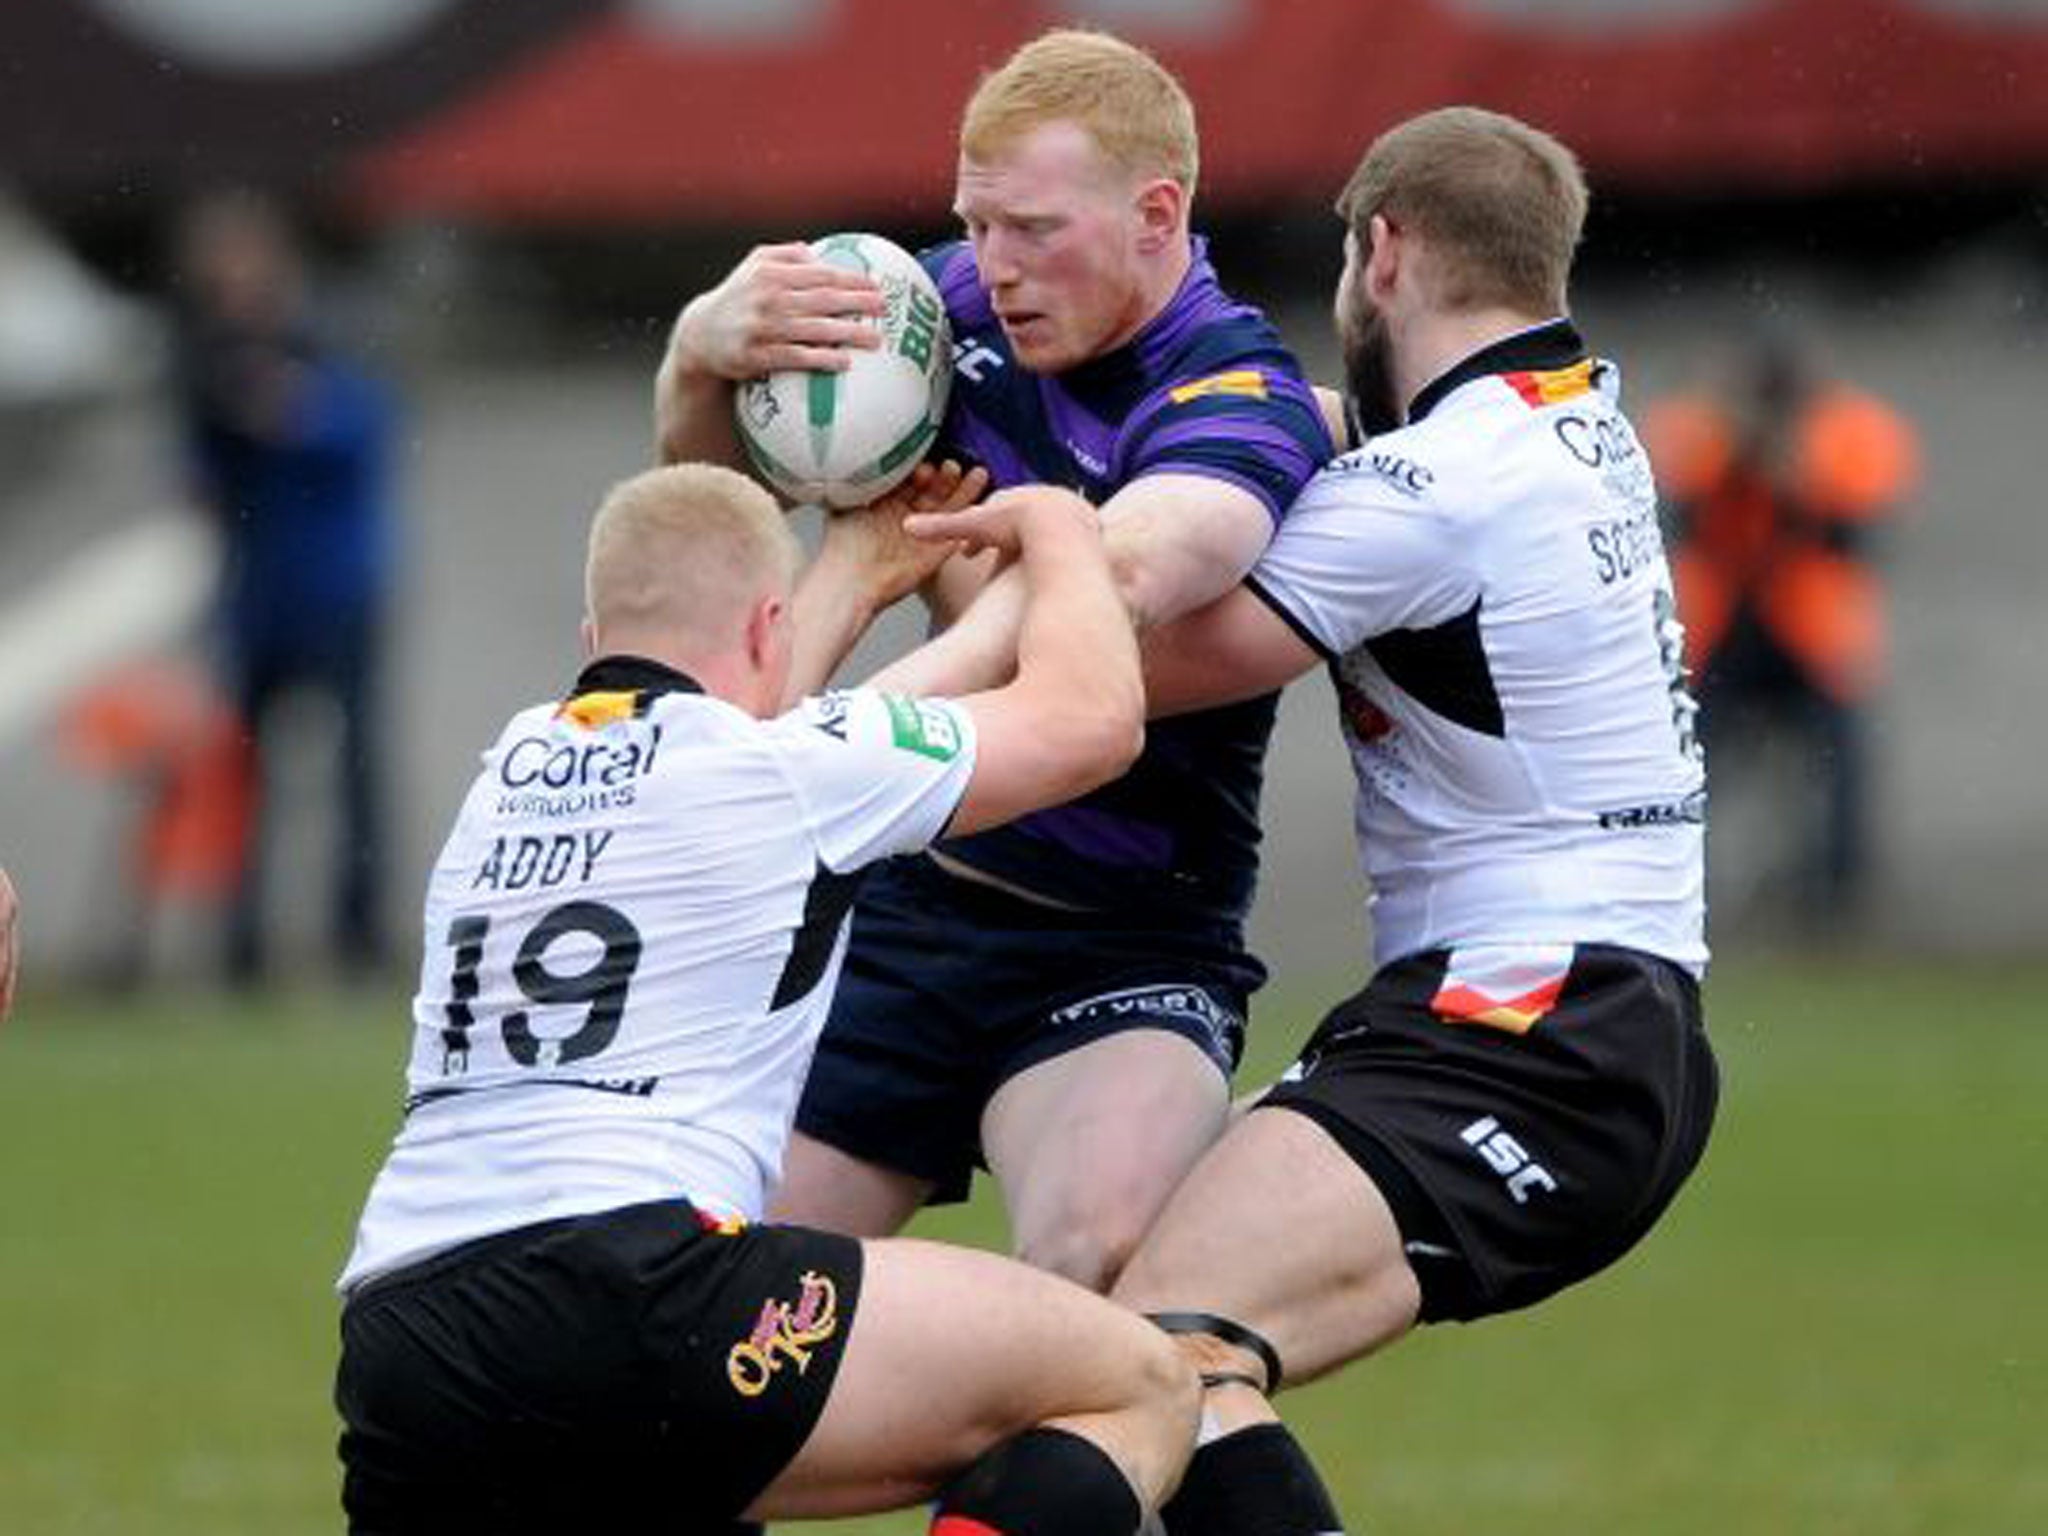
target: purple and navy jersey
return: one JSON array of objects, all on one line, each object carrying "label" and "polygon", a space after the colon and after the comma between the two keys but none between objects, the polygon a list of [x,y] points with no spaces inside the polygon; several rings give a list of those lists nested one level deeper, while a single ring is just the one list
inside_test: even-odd
[{"label": "purple and navy jersey", "polygon": [[[1199,239],[1190,270],[1170,304],[1123,347],[1056,376],[1033,374],[1018,365],[978,277],[970,245],[957,241],[920,254],[947,305],[954,341],[953,391],[934,456],[985,466],[995,487],[1046,482],[1073,489],[1098,505],[1144,474],[1212,476],[1249,492],[1264,504],[1276,528],[1304,484],[1334,453],[1326,425],[1301,367],[1261,312],[1226,295]],[[1276,698],[1269,697],[1152,723],[1142,758],[1123,778],[1075,802],[942,846],[956,858],[1049,897],[1095,909],[1242,922],[1255,888],[1259,841],[1258,802]]]}]

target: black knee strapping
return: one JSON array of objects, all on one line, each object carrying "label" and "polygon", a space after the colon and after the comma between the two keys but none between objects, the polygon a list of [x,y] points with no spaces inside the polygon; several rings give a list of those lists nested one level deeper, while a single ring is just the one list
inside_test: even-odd
[{"label": "black knee strapping", "polygon": [[1209,1313],[1174,1311],[1147,1314],[1150,1321],[1168,1334],[1200,1334],[1212,1337],[1223,1343],[1246,1349],[1258,1357],[1264,1366],[1266,1377],[1262,1390],[1269,1395],[1278,1390],[1283,1378],[1282,1362],[1275,1347],[1259,1333],[1233,1320]]}]

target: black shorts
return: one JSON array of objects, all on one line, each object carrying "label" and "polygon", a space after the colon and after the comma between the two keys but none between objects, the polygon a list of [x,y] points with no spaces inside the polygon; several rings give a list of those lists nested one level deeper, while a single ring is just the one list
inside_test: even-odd
[{"label": "black shorts", "polygon": [[1146,927],[1125,916],[1051,909],[946,873],[926,858],[895,859],[870,874],[856,903],[848,958],[795,1121],[806,1134],[864,1160],[935,1182],[934,1201],[964,1199],[980,1154],[980,1115],[998,1087],[1027,1068],[1108,1035],[1139,1028],[1166,1029],[1194,1042],[1228,1079],[1242,1049],[1247,999],[1265,977],[1234,926],[1215,922]]},{"label": "black shorts", "polygon": [[1334,1137],[1388,1199],[1421,1286],[1423,1321],[1464,1320],[1524,1307],[1604,1268],[1633,1247],[1668,1205],[1703,1153],[1718,1101],[1718,1072],[1704,1029],[1697,984],[1686,971],[1655,957],[1612,947],[1580,946],[1554,1007],[1523,1033],[1441,1017],[1431,1006],[1447,969],[1444,951],[1408,958],[1382,969],[1364,991],[1334,1008],[1305,1047],[1296,1069],[1263,1102],[1307,1114]]},{"label": "black shorts", "polygon": [[343,1503],[354,1534],[715,1530],[743,1510],[804,1445],[827,1401],[858,1303],[863,1256],[856,1240],[784,1226],[708,1231],[687,1202],[670,1201],[538,1224],[468,1244],[357,1288],[343,1308],[336,1403],[342,1418]]}]

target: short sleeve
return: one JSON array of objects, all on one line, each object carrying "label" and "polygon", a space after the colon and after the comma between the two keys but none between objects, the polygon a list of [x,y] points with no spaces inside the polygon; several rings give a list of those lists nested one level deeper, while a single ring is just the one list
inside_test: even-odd
[{"label": "short sleeve", "polygon": [[1258,496],[1276,525],[1308,481],[1333,453],[1327,426],[1311,389],[1301,380],[1274,366],[1252,360],[1162,390],[1127,426],[1122,452],[1125,479],[1159,473],[1187,473],[1224,479]]},{"label": "short sleeve", "polygon": [[1371,637],[1394,630],[1431,627],[1457,616],[1471,605],[1476,591],[1454,522],[1428,499],[1404,492],[1354,454],[1337,460],[1310,483],[1247,579],[1247,586],[1325,658],[1339,657]]},{"label": "short sleeve", "polygon": [[812,696],[769,725],[770,741],[792,784],[824,865],[844,874],[878,859],[922,849],[941,835],[965,793],[973,771],[976,742],[972,717],[964,708],[947,700],[911,698],[859,689]]}]

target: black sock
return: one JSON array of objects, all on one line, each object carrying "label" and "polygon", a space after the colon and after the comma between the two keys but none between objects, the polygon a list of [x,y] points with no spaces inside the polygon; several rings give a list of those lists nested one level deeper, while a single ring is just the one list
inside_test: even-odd
[{"label": "black sock", "polygon": [[929,1536],[1135,1536],[1142,1512],[1136,1495],[1117,1465],[1092,1442],[1066,1431],[1041,1426],[991,1448],[961,1473],[940,1493]]},{"label": "black sock", "polygon": [[1343,1530],[1335,1505],[1314,1468],[1285,1425],[1265,1422],[1228,1434],[1197,1449],[1179,1488],[1160,1513],[1169,1536],[1335,1536]]}]

